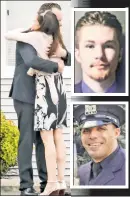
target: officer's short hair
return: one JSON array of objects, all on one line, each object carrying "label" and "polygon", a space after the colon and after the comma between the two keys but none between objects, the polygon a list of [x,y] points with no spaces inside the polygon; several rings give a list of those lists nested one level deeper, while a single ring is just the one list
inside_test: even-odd
[{"label": "officer's short hair", "polygon": [[108,12],[92,11],[88,12],[86,12],[78,21],[76,25],[75,32],[75,44],[77,49],[78,47],[78,45],[79,41],[78,43],[79,38],[78,33],[79,35],[79,31],[83,26],[88,25],[98,25],[98,24],[110,27],[115,29],[119,43],[119,44],[121,43],[122,33],[122,28],[121,24],[115,15],[112,14]]}]

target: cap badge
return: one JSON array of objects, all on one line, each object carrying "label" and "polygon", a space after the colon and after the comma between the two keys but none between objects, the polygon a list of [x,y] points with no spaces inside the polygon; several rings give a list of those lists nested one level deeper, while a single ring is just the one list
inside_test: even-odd
[{"label": "cap badge", "polygon": [[97,112],[96,105],[85,105],[85,115],[88,115],[97,114]]}]

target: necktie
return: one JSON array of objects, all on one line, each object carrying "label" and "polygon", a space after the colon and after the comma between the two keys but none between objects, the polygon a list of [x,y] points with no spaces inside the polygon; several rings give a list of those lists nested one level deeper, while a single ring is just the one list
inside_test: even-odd
[{"label": "necktie", "polygon": [[96,178],[101,171],[101,167],[100,163],[93,163],[92,167],[93,177],[94,178]]}]

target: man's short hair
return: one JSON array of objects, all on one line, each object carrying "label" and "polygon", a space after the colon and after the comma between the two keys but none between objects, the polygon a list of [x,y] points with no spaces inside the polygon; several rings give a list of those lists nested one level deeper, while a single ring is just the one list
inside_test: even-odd
[{"label": "man's short hair", "polygon": [[45,3],[42,5],[41,6],[39,9],[38,14],[40,14],[46,11],[47,10],[51,10],[52,8],[56,8],[60,10],[61,10],[61,6],[59,4],[55,3]]},{"label": "man's short hair", "polygon": [[104,12],[96,11],[89,11],[91,12],[86,12],[78,21],[76,25],[75,31],[76,30],[75,36],[75,40],[76,48],[78,48],[78,33],[80,29],[84,26],[89,25],[99,25],[97,24],[110,27],[115,29],[117,34],[117,36],[119,43],[121,43],[122,35],[122,27],[119,21],[116,16],[108,12],[102,11]]}]

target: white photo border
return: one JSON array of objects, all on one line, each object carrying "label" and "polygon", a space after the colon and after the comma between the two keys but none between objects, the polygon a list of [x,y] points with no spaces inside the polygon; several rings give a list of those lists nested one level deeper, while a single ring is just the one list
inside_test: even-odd
[{"label": "white photo border", "polygon": [[126,149],[125,147],[126,157],[125,169],[126,169],[125,173],[126,177],[125,175],[126,181],[125,179],[126,185],[122,186],[121,185],[117,186],[107,185],[109,186],[103,185],[95,185],[89,186],[91,185],[81,186],[77,186],[73,185],[74,175],[74,157],[73,152],[74,154],[73,136],[73,132],[70,132],[70,156],[71,154],[70,161],[70,172],[71,170],[70,177],[70,188],[73,189],[128,189],[129,187],[129,140],[129,117],[129,102],[96,102],[97,101],[89,102],[78,102],[80,101],[74,102],[72,100],[70,108],[70,121],[71,127],[70,125],[70,130],[73,131],[73,106],[76,105],[98,104],[102,105],[103,104],[112,104],[121,105],[125,105],[125,131],[126,129],[125,135]]},{"label": "white photo border", "polygon": [[[71,61],[72,75],[71,84],[72,82],[71,89],[71,95],[74,96],[129,96],[129,77],[128,79],[129,71],[129,37],[129,8],[127,7],[125,8],[72,8],[71,11],[71,41],[72,39],[71,46]],[[74,78],[75,60],[75,56],[74,51],[75,51],[74,47],[75,43],[75,34],[74,30],[75,22],[74,16],[76,10],[76,12],[79,11],[121,11],[125,12],[125,69],[125,93],[75,93],[74,90],[75,82]]]}]

